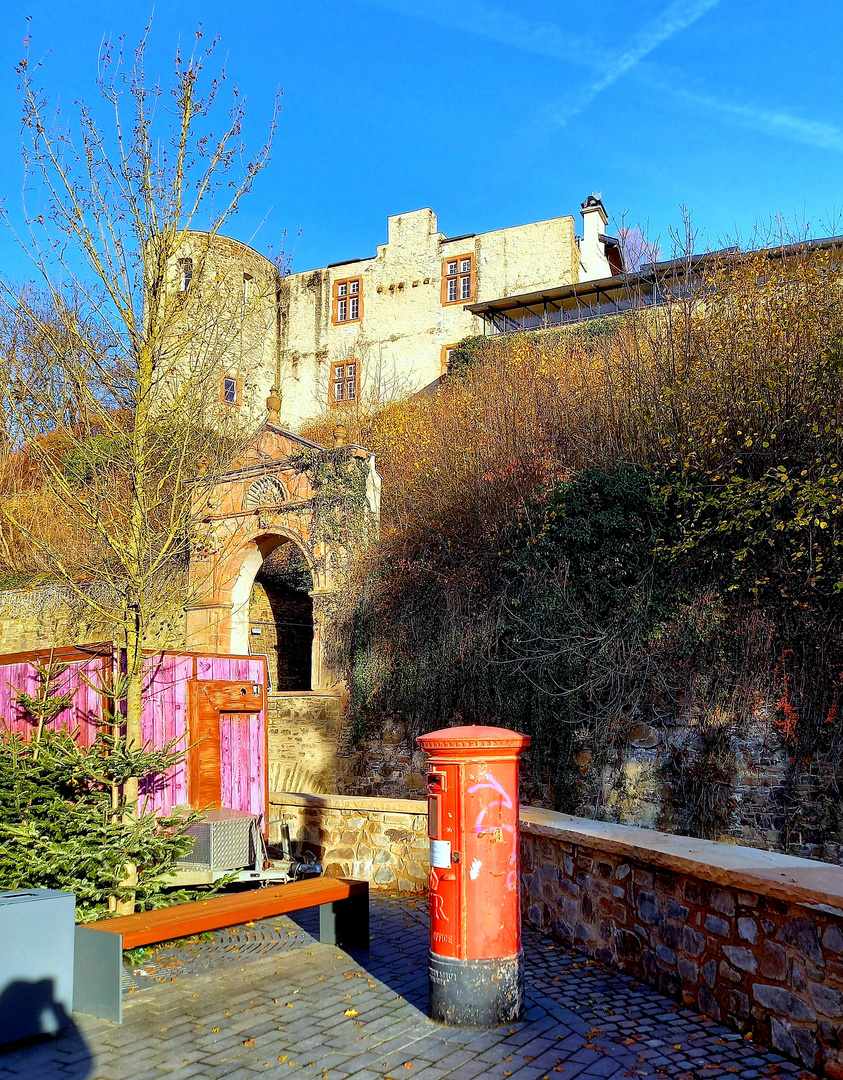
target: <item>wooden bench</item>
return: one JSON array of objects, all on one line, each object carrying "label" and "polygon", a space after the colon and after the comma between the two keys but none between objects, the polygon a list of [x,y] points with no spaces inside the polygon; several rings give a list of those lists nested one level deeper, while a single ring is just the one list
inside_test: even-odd
[{"label": "wooden bench", "polygon": [[134,915],[117,917],[76,927],[74,973],[74,1010],[122,1023],[122,954],[124,949],[141,947],[260,919],[278,916],[320,906],[320,941],[347,950],[369,948],[369,903],[367,882],[347,879],[317,878],[245,892],[227,894]]}]

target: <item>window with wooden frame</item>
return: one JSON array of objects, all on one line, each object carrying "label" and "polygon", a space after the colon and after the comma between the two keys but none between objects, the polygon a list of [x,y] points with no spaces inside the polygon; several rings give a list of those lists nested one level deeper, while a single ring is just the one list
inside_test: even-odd
[{"label": "window with wooden frame", "polygon": [[224,375],[221,381],[221,400],[225,405],[242,405],[242,397],[243,379],[236,376],[230,375]]},{"label": "window with wooden frame", "polygon": [[333,321],[335,325],[359,321],[362,317],[362,280],[359,276],[334,282],[333,291]]},{"label": "window with wooden frame", "polygon": [[474,297],[475,274],[474,269],[474,256],[469,254],[443,259],[442,286],[442,303],[446,304],[470,302]]},{"label": "window with wooden frame", "polygon": [[441,375],[447,375],[450,373],[450,365],[451,355],[456,347],[457,346],[452,344],[450,345],[443,345],[441,349]]},{"label": "window with wooden frame", "polygon": [[353,403],[357,401],[359,394],[359,364],[355,361],[332,362],[331,366],[330,405],[337,405]]},{"label": "window with wooden frame", "polygon": [[178,260],[179,278],[179,292],[186,293],[190,287],[193,276],[193,262],[192,258],[182,258]]}]

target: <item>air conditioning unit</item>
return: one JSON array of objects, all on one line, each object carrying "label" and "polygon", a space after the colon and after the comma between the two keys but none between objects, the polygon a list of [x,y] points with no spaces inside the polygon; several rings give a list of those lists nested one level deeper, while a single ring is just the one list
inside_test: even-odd
[{"label": "air conditioning unit", "polygon": [[194,839],[193,849],[177,861],[180,866],[215,872],[230,872],[250,868],[260,868],[263,856],[258,817],[245,812],[226,808],[204,811],[201,820],[187,827],[186,834]]},{"label": "air conditioning unit", "polygon": [[185,832],[194,840],[192,849],[180,859],[164,883],[170,887],[188,887],[214,884],[225,877],[237,883],[262,884],[281,883],[322,874],[322,867],[312,855],[294,856],[285,850],[282,858],[270,859],[260,827],[260,816],[228,808],[203,811],[201,820],[188,826]]}]

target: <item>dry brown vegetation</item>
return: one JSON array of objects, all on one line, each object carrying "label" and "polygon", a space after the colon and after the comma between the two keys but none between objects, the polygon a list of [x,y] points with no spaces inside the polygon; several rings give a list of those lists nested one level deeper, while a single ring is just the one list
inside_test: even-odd
[{"label": "dry brown vegetation", "polygon": [[[693,273],[694,289],[663,307],[569,329],[476,342],[438,395],[343,414],[351,438],[374,451],[384,480],[381,542],[359,560],[340,603],[338,648],[352,689],[352,711],[361,733],[390,715],[417,731],[461,717],[525,727],[539,748],[537,776],[549,801],[572,808],[598,795],[572,787],[572,755],[586,746],[595,759],[590,782],[622,751],[636,724],[686,716],[718,728],[709,740],[716,758],[735,730],[769,705],[784,752],[820,761],[835,792],[842,746],[836,711],[843,659],[840,629],[843,484],[840,468],[843,350],[840,250],[803,247],[780,259],[775,251],[708,260]],[[687,807],[677,813],[686,828],[711,829],[718,815],[706,807],[702,780],[675,782],[699,808],[697,825]],[[308,433],[324,440],[337,417],[336,410]]]},{"label": "dry brown vegetation", "polygon": [[725,468],[742,458],[757,473],[776,457],[776,448],[764,440],[802,437],[812,408],[823,426],[835,422],[834,402],[817,399],[817,360],[837,342],[843,329],[838,250],[815,253],[806,248],[783,262],[762,253],[735,260],[710,261],[688,297],[657,310],[553,332],[486,339],[473,354],[473,359],[435,395],[367,409],[336,409],[306,428],[307,436],[327,443],[338,419],[348,426],[349,438],[374,451],[384,480],[385,535],[408,541],[444,519],[457,534],[462,521],[473,540],[515,517],[535,492],[584,468],[607,467],[624,462],[663,463],[689,470]]}]

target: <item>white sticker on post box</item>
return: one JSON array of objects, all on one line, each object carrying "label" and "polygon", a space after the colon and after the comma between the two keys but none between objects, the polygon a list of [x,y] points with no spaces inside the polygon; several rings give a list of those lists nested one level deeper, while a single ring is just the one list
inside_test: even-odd
[{"label": "white sticker on post box", "polygon": [[451,864],[451,842],[446,840],[430,839],[430,863],[433,868],[450,868]]}]

